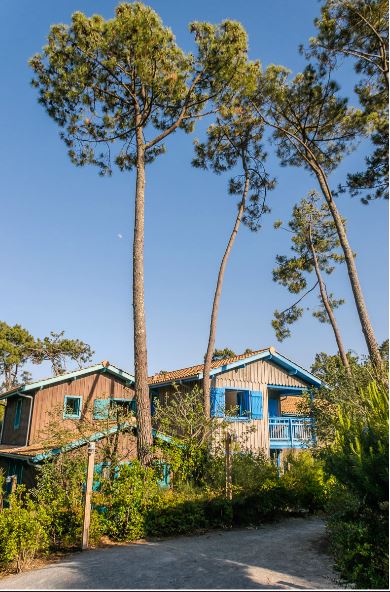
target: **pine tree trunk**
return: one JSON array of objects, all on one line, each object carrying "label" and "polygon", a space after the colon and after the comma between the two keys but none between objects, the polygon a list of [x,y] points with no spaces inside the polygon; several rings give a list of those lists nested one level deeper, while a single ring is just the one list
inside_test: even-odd
[{"label": "pine tree trunk", "polygon": [[214,297],[210,321],[210,325],[208,345],[204,361],[203,374],[203,386],[204,408],[206,418],[210,417],[210,374],[213,354],[215,347],[216,330],[219,306],[226,266],[231,251],[238,231],[245,208],[246,199],[249,187],[249,176],[247,172],[241,201],[233,229],[220,265]]},{"label": "pine tree trunk", "polygon": [[368,314],[355,263],[354,255],[349,243],[342,218],[334,201],[323,170],[318,164],[311,161],[310,163],[316,175],[325,199],[334,220],[340,242],[344,255],[348,271],[351,286],[362,329],[366,342],[370,358],[374,366],[380,371],[382,370],[382,361],[375,335]]},{"label": "pine tree trunk", "polygon": [[145,186],[145,155],[142,128],[138,127],[136,132],[137,146],[136,181],[133,256],[133,311],[134,333],[135,394],[137,409],[137,451],[140,462],[145,465],[151,461],[151,451],[153,442],[152,435],[151,414],[149,396],[147,365],[146,329],[144,301],[144,208]]},{"label": "pine tree trunk", "polygon": [[330,324],[331,324],[335,337],[341,360],[344,367],[349,376],[351,376],[351,371],[349,362],[344,347],[339,329],[331,306],[329,302],[325,287],[320,270],[317,255],[312,240],[311,230],[309,226],[309,245],[312,253],[315,271],[319,285],[321,298],[328,316]]}]

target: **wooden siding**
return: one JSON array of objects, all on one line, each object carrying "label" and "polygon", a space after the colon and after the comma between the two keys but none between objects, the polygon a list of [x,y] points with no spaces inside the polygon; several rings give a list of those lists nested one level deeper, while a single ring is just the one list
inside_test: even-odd
[{"label": "wooden siding", "polygon": [[[30,406],[32,403],[30,398],[14,396],[8,399],[5,410],[3,429],[1,441],[2,444],[19,445],[25,445],[27,436],[28,422]],[[22,400],[21,416],[19,428],[15,429],[14,423],[17,401]]]},{"label": "wooden siding", "polygon": [[[29,444],[35,444],[48,436],[49,424],[53,421],[52,416],[56,417],[64,427],[70,430],[74,429],[74,420],[63,419],[64,400],[66,396],[82,396],[82,409],[80,421],[85,420],[92,420],[93,414],[93,400],[98,399],[119,398],[134,399],[134,390],[126,385],[119,379],[109,374],[95,373],[72,380],[49,386],[35,393]],[[3,439],[3,443],[8,443]]]},{"label": "wooden siding", "polygon": [[227,429],[237,437],[237,441],[233,444],[233,448],[242,451],[263,452],[268,455],[269,451],[268,424],[267,422],[267,429],[265,429],[264,420],[248,420],[244,421],[229,421],[227,428],[225,427],[218,432],[216,439],[218,444],[220,445],[225,436],[225,430]]},{"label": "wooden siding", "polygon": [[249,363],[246,366],[231,370],[218,375],[216,379],[217,383],[216,386],[225,387],[227,388],[232,387],[255,390],[261,390],[260,385],[268,384],[288,386],[307,386],[307,383],[300,379],[290,375],[284,370],[269,360],[260,360],[255,362]]}]

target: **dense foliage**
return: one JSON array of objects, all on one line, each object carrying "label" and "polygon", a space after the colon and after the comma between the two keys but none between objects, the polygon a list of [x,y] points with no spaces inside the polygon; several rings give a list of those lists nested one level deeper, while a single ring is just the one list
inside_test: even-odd
[{"label": "dense foliage", "polygon": [[388,433],[388,392],[374,382],[363,389],[358,390],[359,406],[354,406],[347,402],[339,404],[335,427],[335,438],[332,445],[323,451],[326,471],[335,477],[337,484],[330,499],[328,509],[329,515],[328,524],[332,549],[342,575],[360,588],[388,588],[388,456],[389,452]]}]

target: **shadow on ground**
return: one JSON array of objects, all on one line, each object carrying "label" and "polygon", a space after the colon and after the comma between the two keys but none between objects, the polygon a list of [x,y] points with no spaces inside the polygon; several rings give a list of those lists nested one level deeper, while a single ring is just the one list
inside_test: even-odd
[{"label": "shadow on ground", "polygon": [[216,531],[197,536],[175,538],[103,548],[76,554],[44,568],[6,578],[0,582],[0,589],[105,589],[109,588],[122,589],[285,589],[299,590],[339,588],[337,577],[332,569],[332,560],[324,551],[325,526],[319,518],[291,518],[277,523],[265,525],[256,529],[244,529],[228,531]]}]

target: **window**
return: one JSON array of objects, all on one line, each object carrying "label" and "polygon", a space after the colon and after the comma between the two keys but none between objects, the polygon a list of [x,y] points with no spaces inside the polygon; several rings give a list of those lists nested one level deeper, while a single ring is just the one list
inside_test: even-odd
[{"label": "window", "polygon": [[250,402],[249,391],[245,391],[231,390],[225,389],[225,415],[231,417],[250,417]]},{"label": "window", "polygon": [[14,422],[14,429],[19,429],[20,425],[21,417],[22,406],[23,400],[20,398],[19,398],[16,403],[15,413]]},{"label": "window", "polygon": [[81,408],[82,396],[65,396],[64,405],[64,418],[77,419],[81,418]]},{"label": "window", "polygon": [[135,399],[122,399],[117,398],[113,399],[97,399],[94,401],[93,418],[99,420],[114,420],[121,417],[127,417],[131,413],[135,414],[136,410],[136,404]]}]

